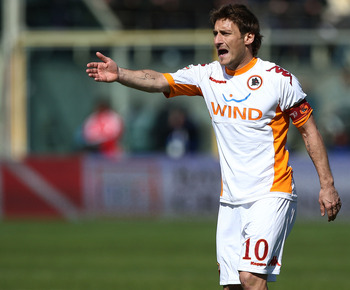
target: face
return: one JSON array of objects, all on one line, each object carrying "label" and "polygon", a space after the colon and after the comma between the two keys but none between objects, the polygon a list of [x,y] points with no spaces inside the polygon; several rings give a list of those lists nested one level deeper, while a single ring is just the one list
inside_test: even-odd
[{"label": "face", "polygon": [[250,33],[243,35],[242,36],[236,24],[234,24],[231,20],[225,19],[220,19],[216,21],[213,32],[214,36],[214,44],[217,51],[218,56],[220,64],[225,66],[231,70],[236,70],[246,65],[253,57],[251,50],[248,46],[254,41],[254,35]]}]

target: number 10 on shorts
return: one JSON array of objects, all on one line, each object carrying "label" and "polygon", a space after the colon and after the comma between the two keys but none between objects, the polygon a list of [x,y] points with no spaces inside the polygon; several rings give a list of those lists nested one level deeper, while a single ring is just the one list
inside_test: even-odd
[{"label": "number 10 on shorts", "polygon": [[251,260],[252,258],[250,255],[250,248],[251,246],[254,247],[254,253],[255,257],[258,261],[262,261],[265,260],[268,254],[268,242],[264,239],[260,239],[254,244],[256,245],[251,244],[251,240],[250,238],[246,240],[245,245],[245,254],[243,258],[245,260]]}]

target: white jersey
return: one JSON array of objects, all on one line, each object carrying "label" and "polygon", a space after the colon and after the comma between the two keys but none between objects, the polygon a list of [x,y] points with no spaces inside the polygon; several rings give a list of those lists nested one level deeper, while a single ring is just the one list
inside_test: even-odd
[{"label": "white jersey", "polygon": [[[283,197],[291,200],[296,198],[292,175],[292,168],[288,165],[289,155],[285,147],[289,122],[289,109],[304,100],[306,96],[295,76],[273,63],[254,58],[251,62],[241,69],[234,71],[229,70],[215,61],[209,64],[201,65],[192,65],[171,74],[164,74],[169,83],[171,92],[167,97],[173,97],[179,95],[200,95],[204,97],[216,136],[221,166],[222,183],[221,202],[235,205],[251,202],[266,197]],[[300,126],[304,124],[311,114],[312,109],[308,108],[302,118],[293,124]]]}]

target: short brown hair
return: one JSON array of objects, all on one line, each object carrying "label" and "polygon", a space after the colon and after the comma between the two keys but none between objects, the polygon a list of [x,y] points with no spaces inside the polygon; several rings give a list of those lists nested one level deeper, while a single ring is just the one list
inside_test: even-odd
[{"label": "short brown hair", "polygon": [[215,25],[216,21],[222,19],[227,19],[231,21],[236,24],[242,36],[247,33],[251,33],[255,35],[254,40],[252,44],[252,52],[254,56],[256,56],[261,45],[262,40],[262,36],[260,33],[260,27],[259,22],[257,18],[245,5],[239,4],[229,4],[216,9],[211,12],[210,19],[213,25]]}]

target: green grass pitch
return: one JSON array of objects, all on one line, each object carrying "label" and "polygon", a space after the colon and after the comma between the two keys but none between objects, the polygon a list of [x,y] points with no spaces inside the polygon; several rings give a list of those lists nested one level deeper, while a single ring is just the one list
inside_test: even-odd
[{"label": "green grass pitch", "polygon": [[[166,289],[170,290],[223,289],[218,284],[218,277],[215,254],[215,233],[216,221],[215,217],[211,219],[200,220],[196,219],[166,220],[114,220],[82,221],[74,223],[59,221],[9,221],[0,223],[0,290],[27,290],[105,289]],[[297,222],[286,244],[282,271],[276,283],[270,283],[269,289],[301,290],[306,289],[350,289],[349,271],[350,267],[350,223],[342,222],[327,223],[323,218],[321,222]]]}]

